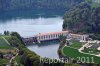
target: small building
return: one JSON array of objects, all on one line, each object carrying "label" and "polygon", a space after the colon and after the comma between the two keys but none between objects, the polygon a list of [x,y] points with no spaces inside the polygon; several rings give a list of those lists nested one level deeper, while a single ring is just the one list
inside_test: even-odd
[{"label": "small building", "polygon": [[81,40],[86,41],[88,37],[88,35],[84,35],[74,34],[69,34],[67,38],[72,38],[76,40],[81,41]]}]

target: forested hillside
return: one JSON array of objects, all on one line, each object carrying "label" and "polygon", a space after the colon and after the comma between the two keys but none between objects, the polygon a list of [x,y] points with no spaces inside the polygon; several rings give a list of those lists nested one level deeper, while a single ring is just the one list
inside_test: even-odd
[{"label": "forested hillside", "polygon": [[10,10],[23,9],[36,9],[34,8],[43,9],[68,9],[73,6],[85,0],[0,0],[0,10]]},{"label": "forested hillside", "polygon": [[93,7],[96,7],[100,6],[100,0],[84,0],[87,2]]},{"label": "forested hillside", "polygon": [[65,29],[72,30],[72,32],[79,33],[89,33],[93,34],[92,38],[93,37],[96,39],[100,39],[100,7],[93,8],[90,4],[83,2],[85,3],[80,3],[82,4],[75,6],[77,7],[73,7],[70,11],[65,14],[64,19],[63,28]]}]

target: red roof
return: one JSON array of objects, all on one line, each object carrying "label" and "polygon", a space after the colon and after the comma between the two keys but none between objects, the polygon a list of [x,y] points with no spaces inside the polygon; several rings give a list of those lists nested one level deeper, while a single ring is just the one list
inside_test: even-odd
[{"label": "red roof", "polygon": [[58,32],[54,32],[44,33],[41,34],[41,33],[35,36],[39,36],[50,35],[57,34],[68,33],[68,31],[62,31]]}]

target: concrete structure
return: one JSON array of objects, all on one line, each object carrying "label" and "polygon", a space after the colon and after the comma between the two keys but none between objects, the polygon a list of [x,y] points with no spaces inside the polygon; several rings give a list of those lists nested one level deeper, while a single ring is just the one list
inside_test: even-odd
[{"label": "concrete structure", "polygon": [[69,33],[71,34],[68,34],[67,38],[72,38],[79,41],[86,41],[86,40],[88,36],[89,35],[83,35],[75,34]]},{"label": "concrete structure", "polygon": [[24,43],[26,44],[34,42],[37,42],[37,38],[35,37],[24,37],[26,38],[22,38]]},{"label": "concrete structure", "polygon": [[59,31],[61,32],[56,32],[42,33],[43,34],[39,33],[38,35],[34,35],[34,37],[23,38],[23,40],[25,43],[34,42],[39,42],[40,44],[41,41],[45,41],[52,40],[59,39],[60,36],[66,36],[67,38],[68,39],[73,38],[80,41],[81,40],[82,40],[86,41],[87,35],[82,35],[69,33],[68,31]]},{"label": "concrete structure", "polygon": [[39,41],[43,41],[50,40],[58,39],[59,37],[59,36],[63,35],[61,36],[66,36],[68,33],[68,31],[63,31],[59,32],[53,32],[41,34],[36,35],[36,36]]}]

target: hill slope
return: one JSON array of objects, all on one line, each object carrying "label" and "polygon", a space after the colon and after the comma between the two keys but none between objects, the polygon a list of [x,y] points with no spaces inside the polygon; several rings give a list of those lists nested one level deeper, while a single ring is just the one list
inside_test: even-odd
[{"label": "hill slope", "polygon": [[91,4],[92,7],[99,7],[100,5],[100,0],[85,0],[85,2],[89,2],[87,3]]},{"label": "hill slope", "polygon": [[85,0],[0,0],[0,10],[8,10],[21,9],[34,9],[32,8],[36,9],[34,8],[43,9],[68,9],[73,6]]},{"label": "hill slope", "polygon": [[65,14],[64,19],[63,28],[66,29],[72,30],[72,32],[77,33],[81,33],[79,32],[86,33],[92,33],[96,35],[100,35],[100,7],[96,7],[96,8],[91,7],[91,5],[87,3],[83,2],[85,3],[82,3],[79,5],[73,8],[67,13]]}]

